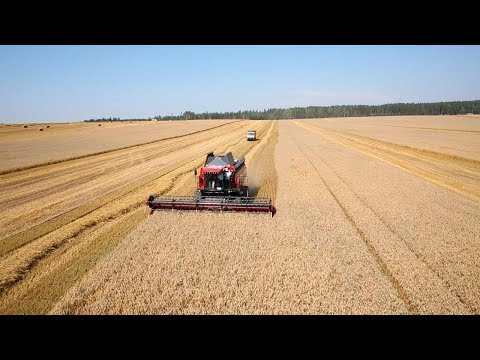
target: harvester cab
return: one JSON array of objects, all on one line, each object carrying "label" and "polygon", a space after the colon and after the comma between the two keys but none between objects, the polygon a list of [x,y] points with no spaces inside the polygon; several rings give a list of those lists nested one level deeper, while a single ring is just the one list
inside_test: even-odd
[{"label": "harvester cab", "polygon": [[275,211],[270,198],[266,198],[250,197],[249,190],[247,184],[247,170],[244,157],[235,160],[231,152],[230,152],[225,155],[214,155],[212,152],[207,154],[204,164],[198,172],[195,168],[194,173],[197,180],[197,191],[193,196],[159,195],[150,195],[146,202],[150,208],[152,214],[154,210],[193,210],[198,211],[207,210],[230,211],[263,212],[267,212],[273,215]]},{"label": "harvester cab", "polygon": [[235,159],[230,151],[228,154],[216,156],[210,152],[207,156],[204,165],[201,169],[198,177],[197,192],[203,196],[213,196],[217,195],[222,196],[228,195],[249,197],[248,185],[246,187],[247,175],[244,157],[239,159]]}]

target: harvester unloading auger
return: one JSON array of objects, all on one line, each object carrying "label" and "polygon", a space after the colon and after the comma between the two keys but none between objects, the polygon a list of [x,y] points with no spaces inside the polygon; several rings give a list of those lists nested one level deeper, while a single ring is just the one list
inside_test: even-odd
[{"label": "harvester unloading auger", "polygon": [[198,179],[197,184],[197,190],[195,194],[191,196],[180,196],[172,195],[166,196],[150,195],[145,203],[151,208],[151,215],[154,210],[189,210],[202,211],[206,210],[229,211],[258,212],[270,213],[273,218],[275,209],[270,198],[249,197],[249,187],[245,185],[247,180],[247,171],[244,157],[235,160],[231,152],[224,155],[216,155],[209,153],[206,157],[205,164],[200,170],[197,177],[197,170],[193,171]]}]

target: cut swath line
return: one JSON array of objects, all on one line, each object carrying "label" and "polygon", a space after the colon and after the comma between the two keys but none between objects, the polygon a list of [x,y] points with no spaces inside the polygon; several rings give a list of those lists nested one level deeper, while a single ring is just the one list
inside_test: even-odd
[{"label": "cut swath line", "polygon": [[0,175],[3,175],[45,166],[52,165],[69,161],[105,154],[113,152],[151,144],[173,139],[181,138],[192,135],[208,131],[236,123],[243,120],[235,121],[205,129],[194,132],[161,139],[147,142],[114,149],[107,150],[88,154],[72,157],[57,160],[21,167],[0,171]]}]

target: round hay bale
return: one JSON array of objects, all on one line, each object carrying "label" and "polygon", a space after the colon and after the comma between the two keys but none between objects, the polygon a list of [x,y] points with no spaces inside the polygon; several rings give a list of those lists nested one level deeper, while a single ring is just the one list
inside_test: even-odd
[{"label": "round hay bale", "polygon": [[23,128],[28,128],[28,126],[26,125],[24,125]]},{"label": "round hay bale", "polygon": [[50,128],[50,126],[48,125],[45,127]]}]

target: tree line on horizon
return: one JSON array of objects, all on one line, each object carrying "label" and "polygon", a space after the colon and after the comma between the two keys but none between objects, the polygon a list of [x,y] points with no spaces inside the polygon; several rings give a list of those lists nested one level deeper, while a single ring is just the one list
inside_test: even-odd
[{"label": "tree line on horizon", "polygon": [[[480,114],[480,100],[474,100],[472,101],[460,101],[425,103],[396,103],[380,105],[344,105],[322,106],[295,107],[286,109],[280,108],[273,108],[261,111],[254,110],[231,112],[211,112],[197,113],[190,111],[186,111],[179,115],[157,116],[150,118],[158,121],[173,120],[228,119],[269,120],[316,118],[347,117],[380,116],[415,115],[447,115],[470,114]],[[117,117],[107,118],[83,120],[86,122],[144,121],[149,119],[121,119]]]}]

